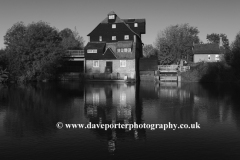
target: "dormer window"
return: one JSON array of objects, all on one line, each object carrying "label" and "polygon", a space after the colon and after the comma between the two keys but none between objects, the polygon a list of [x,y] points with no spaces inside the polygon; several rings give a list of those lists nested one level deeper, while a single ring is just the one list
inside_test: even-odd
[{"label": "dormer window", "polygon": [[115,15],[109,15],[109,19],[115,19]]},{"label": "dormer window", "polygon": [[124,40],[129,40],[129,35],[125,35],[124,38]]},{"label": "dormer window", "polygon": [[138,23],[134,23],[134,27],[138,27]]},{"label": "dormer window", "polygon": [[112,28],[116,28],[116,24],[112,24]]},{"label": "dormer window", "polygon": [[102,41],[102,36],[99,36],[99,41]]},{"label": "dormer window", "polygon": [[116,36],[112,36],[112,40],[116,40]]}]

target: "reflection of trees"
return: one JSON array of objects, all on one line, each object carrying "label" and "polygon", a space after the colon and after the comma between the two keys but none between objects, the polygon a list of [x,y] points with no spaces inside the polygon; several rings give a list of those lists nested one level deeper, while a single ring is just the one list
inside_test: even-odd
[{"label": "reflection of trees", "polygon": [[[141,83],[140,92],[140,100],[145,105],[142,107],[148,107],[147,110],[157,116],[162,117],[155,123],[166,123],[170,122],[175,123],[195,123],[196,121],[204,123],[210,122],[217,123],[223,123],[227,121],[232,115],[231,111],[232,103],[232,95],[239,95],[232,93],[232,89],[224,84],[224,85],[207,84],[203,85],[196,83],[183,83],[179,86],[175,83],[168,83],[159,84],[147,83]],[[152,115],[149,114],[145,115],[146,119],[151,119]]]},{"label": "reflection of trees", "polygon": [[57,129],[55,125],[58,121],[62,121],[67,120],[75,114],[70,108],[66,108],[71,102],[73,95],[84,94],[77,90],[73,90],[65,88],[64,85],[58,84],[30,84],[32,85],[10,86],[8,90],[8,105],[6,115],[4,122],[4,126],[6,131],[8,135],[19,136],[23,136],[29,132],[34,132],[34,135],[41,135],[50,132],[55,132]]}]

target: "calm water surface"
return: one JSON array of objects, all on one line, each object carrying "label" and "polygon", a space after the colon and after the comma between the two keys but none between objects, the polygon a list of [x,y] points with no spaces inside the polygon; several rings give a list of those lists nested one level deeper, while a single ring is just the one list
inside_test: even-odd
[{"label": "calm water surface", "polygon": [[[67,82],[63,83],[45,83],[25,85],[0,86],[0,159],[103,159],[174,159],[178,158],[189,159],[240,159],[240,101],[239,90],[235,87],[229,87],[225,85],[202,85],[194,83],[183,84],[171,83],[155,84],[151,82],[142,82],[137,85],[129,85],[121,83],[94,83],[82,84],[74,82]],[[110,129],[106,130],[102,129],[68,129],[64,126],[61,130],[56,127],[57,122],[69,123],[86,124],[90,122],[93,124],[109,124],[113,123],[132,124],[135,122],[138,124],[168,124],[169,122],[173,124],[193,124],[197,122],[200,124],[200,129],[169,129],[165,130],[161,129],[152,130],[148,129]]]}]

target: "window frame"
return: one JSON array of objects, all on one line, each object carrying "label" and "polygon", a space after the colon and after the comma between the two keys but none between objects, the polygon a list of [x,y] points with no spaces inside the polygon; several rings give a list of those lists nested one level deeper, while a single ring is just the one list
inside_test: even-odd
[{"label": "window frame", "polygon": [[134,27],[138,27],[138,23],[134,23]]},{"label": "window frame", "polygon": [[208,55],[208,59],[210,62],[211,58],[211,55]]},{"label": "window frame", "polygon": [[102,36],[99,36],[99,41],[102,41]]},{"label": "window frame", "polygon": [[129,35],[124,35],[124,40],[129,40]]},{"label": "window frame", "polygon": [[127,61],[125,60],[120,60],[120,67],[126,67],[126,65]]},{"label": "window frame", "polygon": [[109,14],[108,19],[115,19],[115,15],[113,14],[114,15],[110,15]]},{"label": "window frame", "polygon": [[116,40],[116,36],[112,36],[112,40]]},{"label": "window frame", "polygon": [[[99,60],[93,60],[93,66],[94,68],[98,68],[99,66]],[[95,65],[95,62],[97,62],[97,65]]]},{"label": "window frame", "polygon": [[115,29],[116,28],[116,24],[112,24],[112,29]]},{"label": "window frame", "polygon": [[97,53],[97,49],[89,49],[88,48],[87,53]]}]

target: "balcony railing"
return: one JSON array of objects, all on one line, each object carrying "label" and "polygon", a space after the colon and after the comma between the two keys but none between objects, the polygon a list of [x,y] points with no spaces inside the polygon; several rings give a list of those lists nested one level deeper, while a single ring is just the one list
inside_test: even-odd
[{"label": "balcony railing", "polygon": [[161,72],[175,72],[180,71],[181,72],[185,72],[189,70],[190,70],[190,66],[186,66],[172,65],[158,65],[158,70]]},{"label": "balcony railing", "polygon": [[84,57],[84,50],[68,50],[65,56],[68,57]]}]

